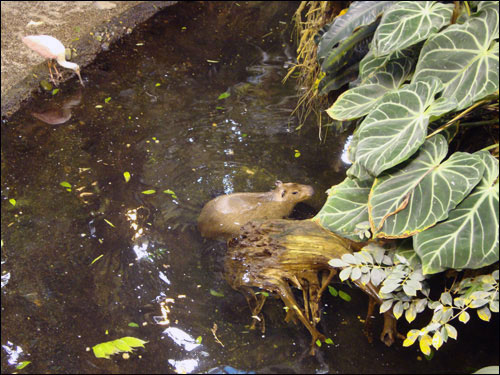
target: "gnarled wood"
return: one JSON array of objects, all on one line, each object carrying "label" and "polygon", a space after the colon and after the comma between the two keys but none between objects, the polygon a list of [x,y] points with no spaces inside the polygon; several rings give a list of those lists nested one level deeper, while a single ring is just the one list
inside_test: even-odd
[{"label": "gnarled wood", "polygon": [[[314,354],[316,340],[324,341],[326,337],[315,328],[320,319],[320,297],[337,271],[327,263],[333,258],[339,258],[343,255],[360,249],[361,245],[338,236],[310,220],[295,221],[291,220],[276,219],[274,220],[259,220],[251,221],[241,228],[239,236],[228,241],[228,249],[225,260],[225,276],[231,286],[245,295],[253,316],[263,320],[261,310],[266,299],[262,294],[256,295],[252,288],[257,287],[277,294],[283,301],[287,309],[286,321],[300,321],[309,331],[312,337],[311,353]],[[356,284],[369,295],[371,300],[369,314],[373,311],[374,303],[381,303],[377,288],[370,283],[363,285],[358,280]],[[388,322],[384,327],[383,337],[395,338],[397,334],[394,316],[390,312],[385,315]],[[301,308],[293,295],[291,285],[303,291],[303,303]],[[385,332],[385,326],[392,332]],[[251,325],[255,328],[256,320]]]}]

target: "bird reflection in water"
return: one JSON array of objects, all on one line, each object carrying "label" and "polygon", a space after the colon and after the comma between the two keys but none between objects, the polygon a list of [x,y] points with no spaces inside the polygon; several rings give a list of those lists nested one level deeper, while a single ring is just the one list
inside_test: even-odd
[{"label": "bird reflection in water", "polygon": [[63,100],[61,104],[52,104],[52,106],[42,112],[32,112],[31,115],[35,118],[47,124],[52,125],[58,125],[66,123],[72,116],[72,108],[80,104],[81,103],[82,95],[81,90],[78,90],[75,94]]}]

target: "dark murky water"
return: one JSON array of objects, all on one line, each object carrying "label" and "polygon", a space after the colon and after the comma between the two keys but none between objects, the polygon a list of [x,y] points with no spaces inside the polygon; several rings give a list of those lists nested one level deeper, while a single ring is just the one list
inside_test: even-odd
[{"label": "dark murky water", "polygon": [[[477,322],[459,329],[459,344],[448,342],[431,361],[419,359],[417,348],[385,347],[379,340],[369,345],[361,330],[367,299],[360,291],[340,286],[354,298],[350,303],[325,295],[321,331],[334,340],[334,345],[323,345],[317,358],[308,356],[310,336],[304,327],[285,324],[281,302],[272,300],[265,305],[266,333],[248,330],[251,318],[244,298],[228,286],[221,272],[225,244],[202,240],[196,228],[196,218],[204,202],[224,192],[269,190],[276,179],[314,185],[317,195],[302,211],[319,209],[327,196],[321,192],[344,179],[345,168],[339,160],[346,137],[330,136],[320,145],[314,125],[299,134],[292,132],[297,123],[290,115],[297,99],[292,82],[280,83],[294,57],[290,40],[290,17],[296,4],[258,3],[184,3],[167,9],[102,55],[83,72],[88,85],[82,90],[75,79],[62,86],[57,96],[43,95],[2,125],[2,372],[14,372],[16,363],[28,360],[32,363],[21,372],[46,373],[149,373],[245,371],[282,373],[345,372],[368,373],[465,372],[498,362],[498,319],[489,324]],[[127,360],[116,354],[111,360],[97,359],[87,347],[125,336],[135,336],[147,341],[146,349],[139,349]],[[168,325],[157,324],[162,320],[161,303],[169,307]],[[71,191],[60,185],[61,181],[71,183]],[[231,95],[224,99],[217,99],[224,91]],[[217,324],[217,342],[211,328]],[[127,184],[122,173],[132,174]]]}]

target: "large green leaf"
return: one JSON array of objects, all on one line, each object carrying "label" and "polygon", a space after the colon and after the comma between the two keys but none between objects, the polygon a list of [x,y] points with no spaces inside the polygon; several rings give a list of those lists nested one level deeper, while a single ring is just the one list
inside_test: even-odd
[{"label": "large green leaf", "polygon": [[381,56],[389,54],[395,51],[404,49],[428,38],[450,22],[454,6],[453,4],[443,4],[432,1],[401,1],[385,12],[374,36],[372,43],[372,47],[375,56]]},{"label": "large green leaf", "polygon": [[320,63],[322,63],[324,58],[329,54],[336,44],[350,36],[355,29],[372,23],[384,10],[393,5],[394,1],[355,1],[350,6],[347,12],[343,15],[338,17],[334,20],[326,33],[322,35],[321,39],[318,46],[318,58]]},{"label": "large green leaf", "polygon": [[449,219],[413,237],[414,248],[422,261],[424,273],[429,274],[436,273],[448,268],[460,269],[465,268],[479,268],[499,261],[499,188],[498,175],[499,164],[497,160],[484,151],[475,154],[481,158],[485,166],[483,177],[480,182],[470,195],[454,210],[450,212]]},{"label": "large green leaf", "polygon": [[326,112],[332,119],[344,121],[357,118],[366,115],[382,98],[385,93],[391,90],[399,88],[406,80],[412,71],[413,65],[411,60],[407,58],[400,59],[391,61],[381,69],[377,71],[359,86],[344,92]]},{"label": "large green leaf", "polygon": [[484,165],[479,156],[461,152],[456,152],[445,162],[441,163],[448,151],[447,143],[444,137],[438,134],[425,142],[421,148],[410,161],[393,172],[385,173],[375,180],[371,191],[368,205],[372,232],[376,237],[389,238],[403,238],[411,236],[424,230],[447,218],[449,211],[455,208],[470,192],[477,185],[481,178],[484,170]]},{"label": "large green leaf", "polygon": [[367,205],[368,195],[373,179],[362,181],[346,178],[343,182],[329,189],[327,201],[313,220],[319,222],[323,227],[342,236],[356,241],[360,240],[359,233],[361,229],[357,225],[364,222],[368,225],[368,214]]},{"label": "large green leaf", "polygon": [[377,176],[382,172],[408,159],[424,143],[430,117],[440,115],[454,108],[457,102],[441,98],[435,101],[435,96],[442,88],[442,84],[436,79],[431,77],[426,80],[403,86],[400,90],[385,93],[380,103],[364,120],[359,126],[359,142],[356,149],[355,160],[368,170],[373,176]]},{"label": "large green leaf", "polygon": [[488,4],[481,7],[479,12],[461,25],[456,24],[429,38],[422,49],[412,82],[417,82],[427,77],[438,77],[444,84],[443,96],[449,98],[455,98],[457,102],[457,111],[466,107],[498,90],[499,84],[499,56],[498,35],[499,21],[498,2],[494,5]]},{"label": "large green leaf", "polygon": [[380,70],[384,70],[386,65],[390,62],[394,60],[409,59],[413,61],[415,58],[417,48],[415,46],[407,49],[395,51],[395,52],[388,55],[380,56],[375,56],[371,49],[363,58],[359,64],[359,75],[362,81],[367,80],[372,74],[376,74]]},{"label": "large green leaf", "polygon": [[[373,22],[373,23],[362,27],[340,43],[338,47],[332,49],[321,65],[321,70],[332,75],[342,69],[356,62],[359,62],[364,55],[368,50],[368,42],[366,42],[367,38],[371,38],[377,27],[378,22]],[[364,41],[365,51],[360,57],[357,52],[360,52],[360,46]]]}]

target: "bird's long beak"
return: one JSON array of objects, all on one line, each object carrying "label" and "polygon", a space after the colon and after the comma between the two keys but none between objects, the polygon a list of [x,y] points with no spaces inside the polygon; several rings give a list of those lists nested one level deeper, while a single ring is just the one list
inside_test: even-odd
[{"label": "bird's long beak", "polygon": [[83,81],[81,77],[81,75],[79,69],[74,71],[76,72],[76,75],[77,73],[79,79],[82,86],[85,86]]}]

